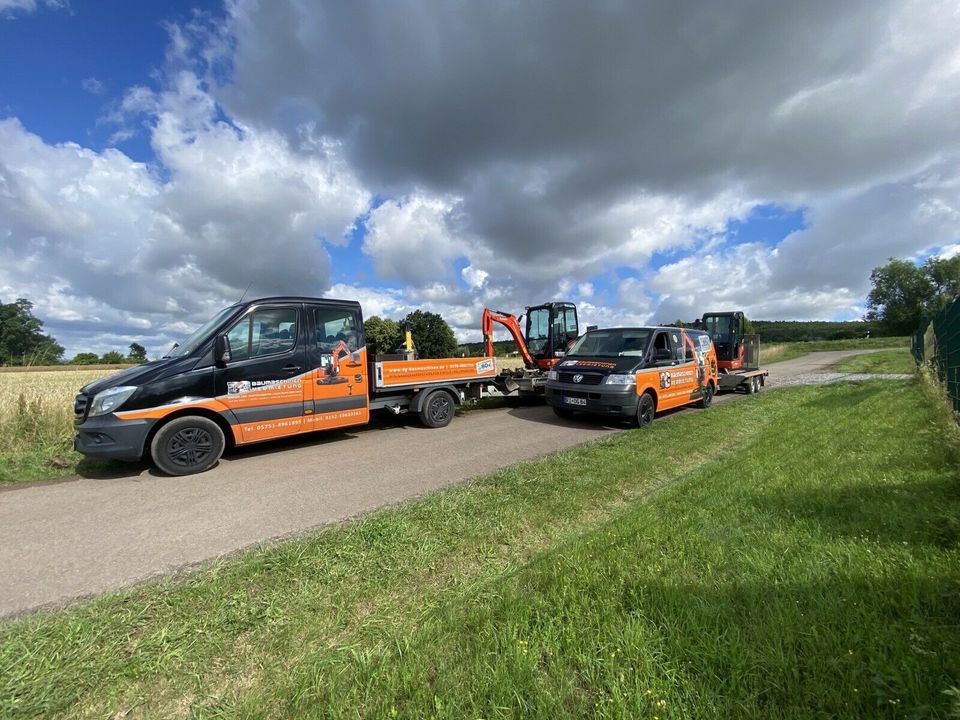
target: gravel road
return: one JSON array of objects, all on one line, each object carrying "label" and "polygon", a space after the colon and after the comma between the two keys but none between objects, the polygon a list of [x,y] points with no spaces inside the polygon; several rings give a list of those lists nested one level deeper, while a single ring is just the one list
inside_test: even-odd
[{"label": "gravel road", "polygon": [[[420,427],[414,418],[387,418],[363,429],[312,435],[235,450],[208,473],[180,478],[163,477],[144,465],[131,465],[128,472],[108,477],[80,477],[0,491],[0,618],[56,606],[155,577],[182,572],[265,541],[277,540],[475,478],[499,468],[544,455],[625,429],[625,425],[604,425],[598,422],[569,423],[557,420],[548,406],[533,406],[471,412],[456,418],[450,426],[435,431]],[[840,359],[858,351],[819,353],[771,366],[768,388],[792,384],[802,377],[814,380]]]}]

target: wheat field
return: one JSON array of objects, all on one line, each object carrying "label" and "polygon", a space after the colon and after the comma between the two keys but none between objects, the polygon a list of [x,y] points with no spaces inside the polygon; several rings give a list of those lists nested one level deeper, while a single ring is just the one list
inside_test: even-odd
[{"label": "wheat field", "polygon": [[10,452],[23,449],[27,445],[42,447],[69,446],[73,431],[73,404],[75,396],[82,386],[96,379],[116,372],[117,368],[84,369],[26,370],[11,372],[0,372],[0,452]]}]

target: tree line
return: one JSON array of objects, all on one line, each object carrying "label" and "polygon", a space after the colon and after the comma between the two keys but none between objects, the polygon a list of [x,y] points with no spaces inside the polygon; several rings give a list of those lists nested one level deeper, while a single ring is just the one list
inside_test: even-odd
[{"label": "tree line", "polygon": [[[923,318],[933,316],[960,295],[960,255],[952,258],[929,258],[919,265],[906,259],[891,258],[887,264],[873,269],[870,278],[872,287],[866,302],[867,311],[862,321],[830,322],[768,321],[752,320],[752,328],[767,342],[843,339],[872,335],[909,335],[918,328]],[[404,327],[411,329],[420,358],[451,357],[458,354],[478,355],[483,353],[483,343],[469,343],[458,347],[453,331],[439,314],[416,310],[399,321],[374,316],[366,320],[364,327],[370,356],[394,353],[404,344]],[[0,365],[51,365],[63,363],[64,347],[43,331],[43,322],[33,315],[33,303],[24,297],[10,303],[0,302]],[[126,355],[116,350],[99,355],[83,351],[70,360],[70,364],[114,364],[147,362],[146,349],[134,341]],[[512,341],[494,342],[495,355],[504,355],[514,350]]]}]

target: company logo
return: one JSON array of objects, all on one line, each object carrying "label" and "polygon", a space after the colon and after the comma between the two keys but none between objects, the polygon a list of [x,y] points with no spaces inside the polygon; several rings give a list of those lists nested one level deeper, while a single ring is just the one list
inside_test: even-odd
[{"label": "company logo", "polygon": [[581,383],[584,377],[582,374],[577,374],[573,376],[573,382],[575,383]]},{"label": "company logo", "polygon": [[487,372],[492,372],[495,368],[493,359],[486,359],[476,363],[476,373],[479,374]]}]

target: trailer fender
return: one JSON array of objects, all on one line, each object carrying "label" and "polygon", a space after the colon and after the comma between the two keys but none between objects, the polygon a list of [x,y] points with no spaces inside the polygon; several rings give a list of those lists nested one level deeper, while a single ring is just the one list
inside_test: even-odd
[{"label": "trailer fender", "polygon": [[425,387],[418,391],[413,397],[410,402],[409,411],[413,413],[419,413],[428,396],[434,391],[441,390],[448,392],[453,398],[456,405],[462,404],[461,389],[454,385],[447,384]]}]

